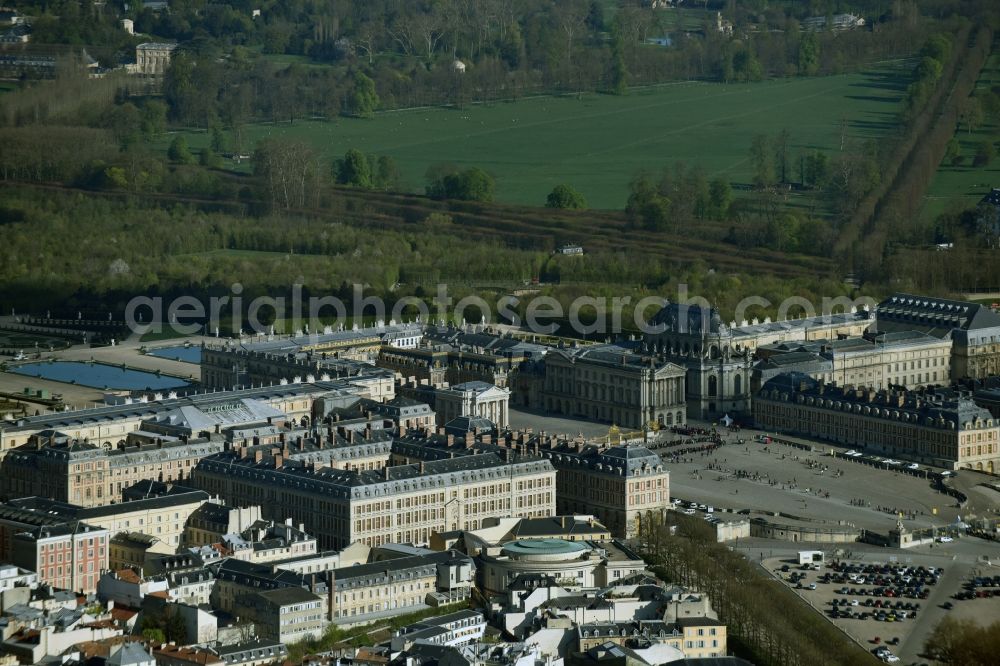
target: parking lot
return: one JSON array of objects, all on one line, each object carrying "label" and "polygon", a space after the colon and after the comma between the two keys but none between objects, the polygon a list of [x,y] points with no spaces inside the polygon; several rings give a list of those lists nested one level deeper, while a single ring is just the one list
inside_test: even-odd
[{"label": "parking lot", "polygon": [[860,644],[887,663],[904,663],[900,656],[904,651],[910,655],[919,652],[926,637],[925,624],[920,621],[928,609],[948,599],[948,592],[941,584],[947,568],[913,564],[886,562],[840,561],[817,565],[799,565],[797,560],[777,559],[765,561],[766,567],[798,593],[807,602]]},{"label": "parking lot", "polygon": [[903,554],[848,560],[833,560],[820,565],[800,565],[796,559],[787,556],[764,559],[760,565],[783,582],[854,640],[887,663],[910,665],[926,664],[928,660],[922,656],[925,640],[945,615],[987,624],[1000,619],[1000,577],[963,562],[938,557]]}]

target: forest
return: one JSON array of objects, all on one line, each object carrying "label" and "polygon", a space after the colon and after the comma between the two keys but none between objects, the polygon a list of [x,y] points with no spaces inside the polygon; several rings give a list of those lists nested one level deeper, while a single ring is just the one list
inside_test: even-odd
[{"label": "forest", "polygon": [[[470,285],[540,283],[563,296],[585,292],[654,293],[691,283],[725,308],[746,294],[840,294],[862,284],[866,294],[911,287],[946,292],[968,287],[969,253],[981,243],[974,233],[928,262],[914,258],[938,233],[911,215],[974,99],[984,122],[996,122],[997,100],[973,88],[993,44],[994,7],[989,2],[710,2],[685,25],[640,3],[541,2],[453,0],[408,3],[387,1],[364,3],[265,3],[256,17],[241,3],[176,2],[166,14],[84,2],[77,9],[85,17],[71,30],[60,18],[63,2],[37,3],[45,38],[59,44],[100,44],[124,57],[131,46],[116,46],[103,28],[131,15],[139,32],[182,42],[157,95],[116,71],[99,79],[83,78],[73,61],[62,62],[54,80],[21,82],[18,90],[0,94],[0,162],[3,301],[42,306],[64,300],[119,300],[131,291],[217,290],[246,274],[259,290],[286,288],[300,274],[318,291],[357,282],[386,295],[418,293],[439,280]],[[326,162],[310,143],[276,137],[251,145],[241,139],[248,124],[344,114],[364,117],[418,104],[460,105],[478,99],[585,90],[620,96],[641,85],[688,78],[741,81],[826,75],[899,55],[912,67],[895,133],[881,141],[842,140],[839,152],[790,153],[787,132],[754,136],[748,160],[754,169],[749,189],[737,191],[726,178],[708,178],[698,164],[664,160],[662,171],[636,174],[625,211],[588,210],[572,183],[562,183],[535,209],[491,204],[495,184],[488,165],[442,166],[427,174],[425,197],[401,192],[394,157],[355,150]],[[799,20],[836,11],[868,12],[870,26],[846,32],[802,30]],[[573,264],[550,255],[555,246],[569,241],[585,243],[587,258]],[[1000,284],[998,262],[976,261],[976,284]],[[193,151],[176,129],[201,127],[211,140]],[[666,48],[645,43],[663,28],[677,38]],[[806,209],[787,204],[787,191],[817,203]],[[252,172],[226,166],[249,154]],[[456,88],[454,60],[468,64]],[[943,279],[928,285],[927,266]],[[731,34],[718,27],[717,18],[735,26]]]}]

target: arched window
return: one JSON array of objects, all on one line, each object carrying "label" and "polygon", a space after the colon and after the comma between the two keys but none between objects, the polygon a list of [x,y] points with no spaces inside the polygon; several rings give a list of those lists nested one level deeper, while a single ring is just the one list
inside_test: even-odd
[{"label": "arched window", "polygon": [[713,375],[709,377],[708,384],[708,394],[711,398],[717,396],[718,390],[718,382],[717,377]]},{"label": "arched window", "polygon": [[734,378],[734,394],[738,396],[741,394],[742,386],[742,379],[741,375],[737,374]]}]

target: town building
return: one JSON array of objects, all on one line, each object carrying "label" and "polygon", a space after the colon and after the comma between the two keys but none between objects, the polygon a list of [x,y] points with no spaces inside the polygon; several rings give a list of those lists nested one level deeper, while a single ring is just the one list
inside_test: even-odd
[{"label": "town building", "polygon": [[257,564],[229,558],[208,566],[214,573],[214,584],[210,593],[211,608],[254,622],[259,636],[286,643],[309,637],[317,638],[326,624],[328,587],[325,577],[309,576],[263,564]]},{"label": "town building", "polygon": [[131,567],[142,568],[153,558],[174,553],[176,548],[165,543],[151,535],[140,532],[120,532],[113,535],[110,540],[109,556],[108,565],[113,570]]},{"label": "town building", "polygon": [[[329,329],[321,334],[300,333],[288,337],[260,336],[252,339],[204,345],[202,349],[201,380],[204,386],[227,389],[236,386],[274,383],[280,381],[306,380],[308,376],[345,378],[374,371],[370,366],[382,349],[413,349],[419,345],[423,336],[423,327],[417,323],[403,324],[392,323],[362,329],[334,331]],[[376,399],[382,399],[382,395],[371,395]]]},{"label": "town building", "polygon": [[670,500],[670,476],[659,456],[638,442],[609,446],[550,440],[542,454],[557,469],[557,509],[559,514],[593,514],[617,536],[630,537],[638,533],[643,520],[649,520],[667,510]]},{"label": "town building", "polygon": [[178,486],[174,486],[169,493],[158,496],[93,507],[83,507],[44,497],[35,496],[12,500],[7,505],[44,515],[55,516],[68,521],[77,520],[105,529],[113,536],[122,532],[138,532],[147,534],[174,551],[182,544],[187,521],[195,511],[210,500],[209,495],[203,491]]},{"label": "town building", "polygon": [[355,396],[390,401],[394,396],[394,380],[388,373],[369,367],[364,373],[330,381],[270,383],[266,385],[225,391],[215,390],[183,396],[157,394],[154,400],[127,400],[122,404],[106,405],[94,408],[58,412],[27,417],[12,422],[0,421],[0,455],[25,444],[37,434],[49,436],[58,432],[71,440],[85,441],[106,449],[113,449],[126,442],[129,434],[144,430],[145,424],[163,420],[156,418],[171,413],[195,414],[195,421],[209,423],[213,433],[216,425],[231,431],[241,425],[252,425],[260,416],[262,407],[249,409],[246,400],[262,403],[282,414],[287,422],[307,426],[313,421],[314,409],[320,411],[331,401],[342,402]]},{"label": "town building", "polygon": [[914,392],[828,385],[798,373],[789,373],[772,379],[764,385],[754,401],[754,419],[758,427],[810,437],[949,469],[967,468],[991,472],[1000,468],[1000,426],[987,409],[977,406],[970,395],[953,391],[931,392]]},{"label": "town building", "polygon": [[544,358],[544,387],[540,392],[541,407],[548,412],[610,423],[630,428],[641,429],[654,425],[679,425],[686,422],[685,370],[680,366],[648,354],[643,355],[621,345],[594,345],[550,351]]},{"label": "town building", "polygon": [[159,592],[164,594],[168,588],[168,583],[165,576],[143,577],[134,568],[113,568],[102,573],[99,579],[96,592],[99,599],[103,602],[113,601],[116,607],[139,609],[146,595]]},{"label": "town building", "polygon": [[645,569],[643,559],[618,541],[603,542],[569,541],[558,539],[531,539],[514,541],[499,547],[491,547],[477,555],[479,589],[486,595],[503,595],[509,585],[521,576],[547,576],[555,579],[556,584],[570,588],[585,588],[604,587]]},{"label": "town building", "polygon": [[436,387],[446,384],[454,385],[477,381],[504,388],[512,386],[521,367],[541,358],[550,348],[544,345],[515,337],[491,332],[483,326],[466,326],[461,328],[451,327],[426,327],[422,346],[412,349],[382,348],[376,365],[398,374],[404,382],[414,381]]},{"label": "town building", "polygon": [[224,535],[221,541],[221,545],[230,557],[254,563],[270,562],[306,558],[318,555],[316,538],[306,533],[304,524],[293,525],[291,519],[287,519],[283,522],[261,521],[252,525],[241,533]]},{"label": "town building", "polygon": [[261,507],[257,505],[240,507],[228,506],[218,502],[206,502],[199,507],[189,516],[182,541],[185,545],[196,546],[202,546],[221,542],[224,536],[228,534],[239,534],[262,519]]},{"label": "town building", "polygon": [[588,541],[609,541],[612,537],[611,531],[591,515],[564,515],[538,518],[515,518],[497,517],[484,520],[481,528],[477,530],[437,533],[431,537],[430,547],[436,550],[456,548],[474,556],[489,546],[500,546],[509,541],[535,539],[561,539],[571,541],[583,540]]},{"label": "town building", "polygon": [[[577,652],[582,653],[611,644],[633,650],[642,658],[644,652],[657,645],[665,646],[681,653],[683,658],[702,659],[727,656],[727,634],[726,625],[711,616],[678,618],[674,621],[653,620],[624,622],[598,622],[579,625],[576,629]],[[571,654],[566,663],[587,663],[590,661]],[[662,657],[657,657],[651,660],[643,659],[646,663],[659,664]]]},{"label": "town building", "polygon": [[11,509],[0,509],[0,530],[3,552],[0,558],[26,570],[37,572],[39,582],[53,587],[86,593],[95,592],[100,573],[108,567],[108,549],[110,536],[107,530],[76,521],[64,522],[54,518],[45,518],[16,510],[17,514],[13,515]]},{"label": "town building", "polygon": [[[399,464],[433,460],[451,459],[482,452],[491,452],[497,455],[528,454],[547,460],[558,473],[556,480],[556,511],[527,517],[541,517],[553,515],[592,514],[616,536],[624,537],[636,534],[642,521],[669,509],[669,473],[664,467],[661,459],[638,441],[613,442],[606,440],[593,442],[548,434],[504,431],[496,436],[486,435],[460,437],[419,433],[410,433],[394,442],[391,462]],[[499,503],[492,515],[504,515],[506,504]],[[487,523],[482,523],[473,527],[463,526],[464,530],[478,529]],[[444,532],[460,529],[447,527]]]},{"label": "town building", "polygon": [[475,566],[471,558],[455,551],[433,552],[394,556],[384,552],[374,552],[371,562],[334,570],[330,573],[329,596],[330,621],[343,626],[362,624],[383,617],[413,612],[427,608],[441,595],[446,602],[460,601],[469,597],[475,581]]},{"label": "town building", "polygon": [[158,666],[227,666],[225,661],[212,651],[203,648],[189,647],[166,643],[152,649]]},{"label": "town building", "polygon": [[0,563],[0,593],[19,587],[34,589],[38,586],[38,575],[35,571],[28,570],[12,564],[4,563]]},{"label": "town building", "polygon": [[342,401],[324,401],[322,409],[317,411],[317,417],[322,417],[323,422],[330,423],[339,428],[363,429],[367,426],[395,429],[399,431],[429,427],[434,427],[436,420],[435,412],[427,401],[415,399],[405,396],[397,390],[398,395],[393,399],[383,402],[352,396]]},{"label": "town building", "polygon": [[756,353],[761,360],[754,365],[751,385],[757,391],[765,382],[780,374],[797,371],[828,383],[872,386],[880,390],[893,387],[912,388],[950,383],[951,340],[938,338],[918,331],[904,331],[895,333],[869,333],[863,337],[795,343],[788,342],[759,346]]},{"label": "town building", "polygon": [[[952,346],[951,379],[983,378],[1000,374],[1000,314],[981,304],[900,293],[891,296],[880,303],[877,308],[875,325],[878,332],[897,332],[903,330],[916,330],[944,340],[949,338]],[[931,370],[925,364],[923,371]]]},{"label": "town building", "polygon": [[231,645],[219,646],[210,648],[211,652],[218,656],[224,666],[266,666],[277,663],[283,663],[288,655],[287,647],[281,642],[259,638]]},{"label": "town building", "polygon": [[506,428],[508,424],[508,405],[511,393],[510,389],[502,388],[480,381],[473,381],[451,386],[444,386],[434,389],[434,408],[438,425],[444,425],[459,417],[475,417],[487,419],[498,428]]},{"label": "town building", "polygon": [[453,613],[432,617],[402,628],[395,632],[390,642],[391,649],[395,652],[405,650],[417,642],[431,643],[437,645],[457,646],[481,640],[485,634],[486,620],[482,612],[471,610],[462,610]]},{"label": "town building", "polygon": [[165,75],[174,53],[179,45],[175,43],[145,42],[136,46],[136,61],[133,73],[146,77],[161,78]]},{"label": "town building", "polygon": [[187,437],[173,441],[128,446],[124,442],[120,448],[105,448],[96,444],[71,438],[65,434],[53,432],[36,434],[29,443],[8,452],[0,465],[0,492],[9,497],[46,497],[84,507],[104,506],[118,500],[124,488],[149,478],[168,482],[188,479],[193,468],[202,457],[223,451],[222,437],[187,441]]},{"label": "town building", "polygon": [[686,375],[685,396],[688,418],[707,420],[750,413],[752,355],[760,345],[850,337],[862,335],[872,323],[868,311],[837,314],[830,314],[773,322],[769,320],[724,324],[716,308],[668,302],[649,322],[651,330],[644,335],[645,349],[683,367]]},{"label": "town building", "polygon": [[[302,442],[302,448],[266,449],[259,447],[239,447],[202,460],[194,477],[194,484],[234,505],[260,505],[265,519],[306,521],[323,548],[342,548],[358,540],[372,546],[390,542],[427,543],[434,532],[479,527],[482,520],[501,512],[517,516],[545,516],[555,512],[555,472],[550,463],[532,455],[507,456],[491,451],[378,469],[339,469],[329,465],[327,451],[373,448],[368,444],[325,449]],[[390,457],[387,450],[381,464],[385,465]]]},{"label": "town building", "polygon": [[307,639],[317,639],[321,637],[327,625],[326,615],[322,598],[303,588],[290,586],[276,589],[248,591],[239,595],[233,606],[234,613],[253,622],[259,635],[263,638],[287,644]]}]

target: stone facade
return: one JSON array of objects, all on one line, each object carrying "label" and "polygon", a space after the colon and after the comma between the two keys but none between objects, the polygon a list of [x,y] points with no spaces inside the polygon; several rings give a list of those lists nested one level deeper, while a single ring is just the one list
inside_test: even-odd
[{"label": "stone facade", "polygon": [[685,423],[685,372],[682,367],[648,355],[637,354],[628,348],[617,345],[597,345],[565,350],[555,350],[546,355],[544,362],[544,387],[540,393],[541,407],[548,412],[610,423],[629,428],[642,429],[651,425],[679,425]]},{"label": "stone facade", "polygon": [[950,339],[952,344],[951,379],[983,378],[1000,374],[1000,315],[983,305],[973,303],[905,294],[895,294],[879,304],[876,313],[877,331],[917,330],[942,339]]},{"label": "stone facade", "polygon": [[173,43],[165,43],[147,42],[137,45],[136,50],[136,58],[135,73],[147,77],[163,77],[168,69],[173,55],[178,45]]},{"label": "stone facade", "polygon": [[648,324],[653,329],[644,336],[646,348],[683,367],[686,372],[687,417],[710,421],[723,416],[750,415],[752,394],[751,385],[752,355],[759,346],[784,342],[817,340],[860,335],[871,325],[868,312],[826,315],[774,322],[770,321],[725,325],[717,309],[693,305],[668,303]]},{"label": "stone facade", "polygon": [[434,389],[434,409],[439,425],[444,425],[456,418],[464,416],[483,418],[487,419],[499,428],[506,428],[508,424],[508,406],[511,390],[476,381]]},{"label": "stone facade", "polygon": [[1000,468],[1000,427],[987,410],[976,405],[970,396],[949,392],[939,394],[829,386],[802,374],[790,373],[774,379],[764,385],[754,402],[754,417],[758,427],[816,438],[901,458],[952,469],[969,468],[993,472]]},{"label": "stone facade", "polygon": [[8,453],[1,464],[0,491],[8,497],[46,497],[84,507],[103,506],[119,500],[122,490],[142,480],[153,479],[169,482],[187,479],[197,462],[205,456],[220,452],[224,448],[221,440],[178,441],[116,449],[108,449],[62,436],[39,437],[36,444],[28,444]]},{"label": "stone facade", "polygon": [[755,389],[779,374],[794,371],[800,371],[816,379],[841,385],[863,385],[883,389],[893,386],[909,388],[932,385],[946,385],[950,382],[951,370],[952,343],[950,339],[942,339],[915,331],[894,333],[869,334],[864,337],[801,343],[785,343],[758,347],[757,354],[762,360],[754,366],[752,382]]},{"label": "stone facade", "polygon": [[[339,469],[330,466],[303,443],[303,450],[287,449],[226,451],[201,462],[194,477],[195,485],[235,505],[260,504],[265,517],[283,520],[286,516],[307,523],[324,548],[341,548],[357,541],[373,546],[391,542],[428,543],[432,532],[478,528],[483,519],[502,513],[530,517],[550,515],[555,512],[555,471],[549,462],[534,456],[505,457],[495,453],[479,453],[373,470]],[[388,463],[388,450],[382,464]]]}]

